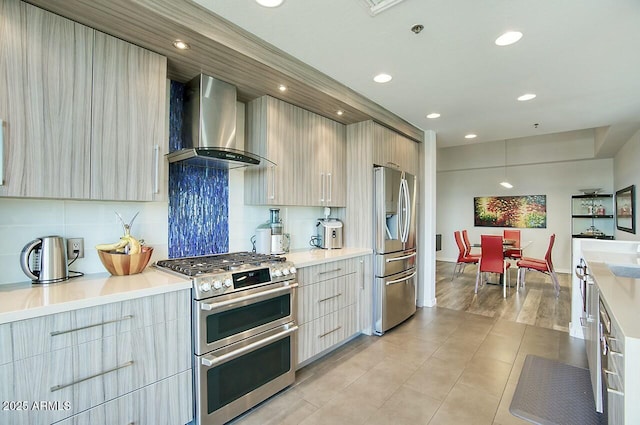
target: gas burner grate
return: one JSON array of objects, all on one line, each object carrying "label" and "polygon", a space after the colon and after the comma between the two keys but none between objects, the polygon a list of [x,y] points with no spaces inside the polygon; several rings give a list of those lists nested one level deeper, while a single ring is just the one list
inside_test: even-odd
[{"label": "gas burner grate", "polygon": [[192,277],[204,274],[215,273],[220,273],[235,269],[246,264],[251,264],[260,265],[266,263],[281,262],[286,261],[286,257],[246,252],[239,252],[237,253],[229,253],[206,256],[191,257],[162,260],[156,262],[156,266],[168,269]]}]

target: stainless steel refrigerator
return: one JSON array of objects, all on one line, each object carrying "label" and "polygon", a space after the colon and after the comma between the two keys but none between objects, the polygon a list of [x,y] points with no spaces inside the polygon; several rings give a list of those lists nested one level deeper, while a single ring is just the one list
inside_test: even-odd
[{"label": "stainless steel refrigerator", "polygon": [[417,181],[415,176],[405,172],[385,167],[374,167],[374,232],[375,242],[374,253],[375,257],[374,299],[374,332],[380,335],[413,315],[416,310],[417,265],[416,238],[416,222],[417,218],[415,200]]}]

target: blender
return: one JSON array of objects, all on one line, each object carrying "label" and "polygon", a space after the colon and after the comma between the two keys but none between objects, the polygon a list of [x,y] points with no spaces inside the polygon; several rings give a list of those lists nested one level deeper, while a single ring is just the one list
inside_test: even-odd
[{"label": "blender", "polygon": [[280,218],[280,208],[270,208],[270,220],[269,224],[271,231],[271,254],[281,254],[285,253],[284,244],[283,226],[282,222]]}]

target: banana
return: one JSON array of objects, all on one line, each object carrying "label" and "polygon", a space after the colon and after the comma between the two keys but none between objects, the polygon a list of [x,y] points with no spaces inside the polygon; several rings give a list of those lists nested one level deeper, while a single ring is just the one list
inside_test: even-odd
[{"label": "banana", "polygon": [[127,236],[129,247],[129,255],[135,254],[139,254],[141,251],[141,245],[139,241],[135,238],[129,235]]},{"label": "banana", "polygon": [[99,244],[95,246],[96,249],[102,251],[112,251],[120,249],[123,249],[129,243],[129,239],[124,237],[122,238],[121,238],[119,242],[114,243],[110,244]]}]

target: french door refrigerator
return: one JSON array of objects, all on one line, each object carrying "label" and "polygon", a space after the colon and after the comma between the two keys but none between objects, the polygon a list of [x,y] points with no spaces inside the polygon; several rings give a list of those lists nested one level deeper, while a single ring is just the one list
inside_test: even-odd
[{"label": "french door refrigerator", "polygon": [[374,300],[374,333],[380,335],[412,316],[416,310],[417,264],[416,239],[416,210],[415,199],[417,182],[416,177],[403,171],[385,167],[374,167],[374,252],[375,276],[373,292]]}]

